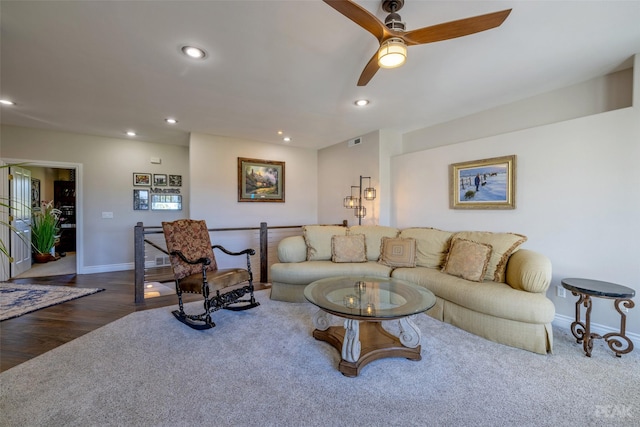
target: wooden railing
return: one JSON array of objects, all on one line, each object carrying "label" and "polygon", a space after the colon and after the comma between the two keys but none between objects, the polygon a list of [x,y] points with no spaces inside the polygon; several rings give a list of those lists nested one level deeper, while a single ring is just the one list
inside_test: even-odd
[{"label": "wooden railing", "polygon": [[[216,232],[212,242],[227,247],[227,243],[221,243],[225,238],[244,243],[242,248],[228,246],[229,250],[239,250],[249,247],[256,249],[256,254],[251,259],[252,266],[259,264],[258,282],[263,283],[269,283],[269,269],[271,264],[277,261],[277,244],[285,237],[302,234],[302,226],[298,225],[269,227],[266,222],[262,222],[259,227],[211,228],[209,232]],[[144,302],[144,290],[145,282],[153,281],[162,282],[173,281],[173,275],[168,260],[168,254],[161,226],[145,226],[141,221],[134,228],[134,233],[135,303]],[[219,264],[224,264],[224,259],[219,259],[216,253],[216,258]],[[337,225],[347,226],[347,219]],[[220,236],[224,236],[221,240]]]}]

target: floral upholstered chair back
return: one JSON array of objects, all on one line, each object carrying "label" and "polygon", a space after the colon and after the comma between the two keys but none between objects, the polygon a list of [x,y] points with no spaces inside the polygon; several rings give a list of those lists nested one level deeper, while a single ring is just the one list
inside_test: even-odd
[{"label": "floral upholstered chair back", "polygon": [[[213,271],[217,270],[217,266],[205,220],[199,220],[183,219],[172,222],[163,222],[162,225],[167,246],[168,252],[179,251],[188,259],[194,261],[204,257],[209,259],[211,262],[206,268],[207,271]],[[185,262],[177,255],[170,255],[170,260],[174,274],[175,279],[180,280],[191,275],[202,273],[202,264],[189,264]]]}]

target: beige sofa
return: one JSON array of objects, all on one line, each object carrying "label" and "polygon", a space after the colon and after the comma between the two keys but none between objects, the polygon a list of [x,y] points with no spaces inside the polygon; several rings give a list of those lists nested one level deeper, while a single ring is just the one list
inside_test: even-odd
[{"label": "beige sofa", "polygon": [[304,302],[303,288],[312,282],[323,278],[341,276],[360,276],[391,277],[408,281],[429,289],[437,298],[436,305],[426,313],[430,316],[496,342],[542,354],[552,351],[553,339],[551,323],[555,315],[555,306],[545,295],[551,280],[551,263],[547,257],[534,251],[518,248],[527,238],[514,233],[466,232],[451,232],[428,228],[414,228],[400,229],[382,226],[346,226],[303,226],[303,235],[284,238],[278,245],[279,262],[271,266],[271,299],[292,302]]}]

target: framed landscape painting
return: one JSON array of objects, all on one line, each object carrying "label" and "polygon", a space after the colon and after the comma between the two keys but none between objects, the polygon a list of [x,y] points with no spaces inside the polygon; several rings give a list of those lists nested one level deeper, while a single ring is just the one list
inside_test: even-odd
[{"label": "framed landscape painting", "polygon": [[285,202],[285,162],[245,158],[238,157],[238,202]]},{"label": "framed landscape painting", "polygon": [[506,156],[460,163],[450,164],[450,208],[455,209],[515,209],[515,189],[516,155]]}]

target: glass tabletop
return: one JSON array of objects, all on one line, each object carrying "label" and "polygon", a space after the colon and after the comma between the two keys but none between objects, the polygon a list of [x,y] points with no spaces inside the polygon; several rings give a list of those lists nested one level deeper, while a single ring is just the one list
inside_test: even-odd
[{"label": "glass tabletop", "polygon": [[360,319],[376,320],[395,319],[423,312],[435,305],[436,299],[432,292],[417,285],[402,280],[368,277],[344,277],[329,278],[316,281],[308,285],[303,292],[309,302],[328,312],[339,316]]}]

